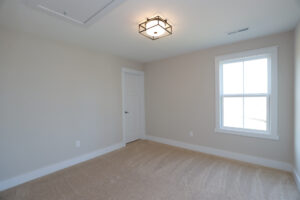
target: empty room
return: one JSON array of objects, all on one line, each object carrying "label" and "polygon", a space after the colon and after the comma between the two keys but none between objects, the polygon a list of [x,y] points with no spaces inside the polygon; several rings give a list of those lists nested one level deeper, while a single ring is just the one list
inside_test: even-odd
[{"label": "empty room", "polygon": [[92,0],[0,0],[0,200],[300,200],[300,0]]}]

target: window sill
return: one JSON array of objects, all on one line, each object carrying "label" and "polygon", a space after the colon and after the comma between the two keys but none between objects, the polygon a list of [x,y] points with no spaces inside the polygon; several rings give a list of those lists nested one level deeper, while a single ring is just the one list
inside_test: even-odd
[{"label": "window sill", "polygon": [[242,136],[256,138],[266,139],[275,140],[279,140],[279,136],[278,135],[264,134],[263,133],[247,132],[239,131],[230,129],[216,128],[215,131],[215,133],[221,133],[237,135]]}]

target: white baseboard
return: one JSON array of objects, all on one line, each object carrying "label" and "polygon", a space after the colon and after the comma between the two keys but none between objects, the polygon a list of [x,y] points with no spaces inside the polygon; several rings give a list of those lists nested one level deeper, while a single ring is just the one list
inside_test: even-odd
[{"label": "white baseboard", "polygon": [[296,184],[299,191],[300,191],[300,177],[296,169],[294,169],[293,173]]},{"label": "white baseboard", "polygon": [[102,149],[97,150],[93,152],[82,155],[68,160],[64,161],[51,165],[32,171],[28,173],[11,178],[0,182],[0,191],[2,191],[18,185],[35,179],[52,173],[60,170],[77,164],[94,158],[105,154],[121,148],[125,146],[123,143],[117,143],[119,144],[112,145]]},{"label": "white baseboard", "polygon": [[291,164],[279,161],[272,160],[259,157],[252,156],[223,150],[213,148],[204,146],[190,144],[169,139],[154,136],[146,135],[146,139],[157,142],[174,146],[187,149],[204,153],[222,157],[240,161],[244,162],[263,166],[277,169],[290,172],[293,172],[293,168]]}]

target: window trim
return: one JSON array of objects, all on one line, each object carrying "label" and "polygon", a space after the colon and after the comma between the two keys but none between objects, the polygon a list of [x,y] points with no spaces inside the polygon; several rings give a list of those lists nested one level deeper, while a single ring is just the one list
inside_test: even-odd
[{"label": "window trim", "polygon": [[[272,47],[264,48],[237,53],[220,56],[215,57],[215,79],[216,111],[216,124],[215,133],[224,133],[237,135],[251,137],[268,139],[279,140],[279,137],[277,132],[278,112],[277,102],[278,98],[277,90],[278,84],[277,82],[278,78],[278,46],[274,46]],[[268,111],[269,129],[267,132],[263,131],[247,129],[231,128],[222,127],[222,118],[223,112],[220,110],[223,108],[221,98],[224,98],[221,94],[220,87],[221,81],[221,75],[220,71],[222,65],[229,62],[254,58],[261,57],[269,57],[271,63],[268,64],[272,65],[268,67],[270,76],[269,81],[269,87],[267,100],[269,101]],[[259,95],[258,93],[253,95]]]}]

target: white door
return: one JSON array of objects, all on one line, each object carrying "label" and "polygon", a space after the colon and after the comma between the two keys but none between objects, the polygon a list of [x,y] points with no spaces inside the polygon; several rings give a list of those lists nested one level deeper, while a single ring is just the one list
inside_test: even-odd
[{"label": "white door", "polygon": [[144,112],[144,76],[142,72],[138,72],[134,73],[134,71],[123,71],[123,130],[126,143],[134,141],[138,139],[141,139],[143,134]]}]

